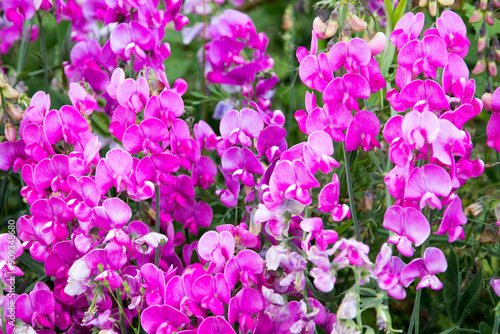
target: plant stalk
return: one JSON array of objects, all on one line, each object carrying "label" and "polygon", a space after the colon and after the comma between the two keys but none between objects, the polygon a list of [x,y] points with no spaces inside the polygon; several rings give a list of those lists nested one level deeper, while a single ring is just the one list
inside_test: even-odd
[{"label": "plant stalk", "polygon": [[[155,185],[155,215],[156,213],[155,222],[155,231],[156,233],[160,233],[160,189],[158,185]],[[159,265],[160,251],[160,245],[158,245],[158,246],[155,250],[155,264],[158,268]]]},{"label": "plant stalk", "polygon": [[354,225],[356,236],[358,241],[362,242],[362,237],[360,232],[359,225],[356,212],[354,197],[354,193],[353,188],[351,176],[351,169],[349,159],[349,155],[346,150],[344,142],[342,145],[344,156],[346,176],[348,190],[349,198],[351,213]]}]

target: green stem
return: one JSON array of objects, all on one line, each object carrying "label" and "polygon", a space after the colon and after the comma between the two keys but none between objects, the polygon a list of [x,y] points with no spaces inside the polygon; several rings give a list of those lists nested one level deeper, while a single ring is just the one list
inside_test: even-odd
[{"label": "green stem", "polygon": [[[158,185],[155,185],[155,211],[156,215],[155,220],[155,231],[156,233],[160,233],[160,190]],[[155,264],[158,268],[159,265],[160,251],[160,245],[158,245],[158,246],[155,250]]]},{"label": "green stem", "polygon": [[44,34],[43,30],[41,17],[39,11],[37,11],[37,16],[40,28],[39,31],[41,48],[42,50],[42,57],[44,65],[44,81],[45,93],[48,93],[49,87],[48,66],[47,56],[47,52],[45,43]]},{"label": "green stem", "polygon": [[361,313],[360,304],[361,302],[360,293],[359,274],[356,268],[353,272],[354,272],[356,285],[357,302],[356,305],[356,320],[358,328],[362,333],[362,331],[363,327]]},{"label": "green stem", "polygon": [[125,318],[124,320],[125,313],[123,312],[122,299],[120,287],[116,289],[117,298],[115,298],[119,307],[120,311],[119,316],[119,320],[121,332],[123,334],[127,334],[127,331],[125,325]]},{"label": "green stem", "polygon": [[353,220],[356,236],[358,241],[362,242],[362,239],[357,218],[354,198],[354,194],[351,176],[351,169],[349,159],[349,155],[346,150],[344,142],[342,145],[344,156],[346,176],[348,190],[349,196],[349,200],[351,209],[351,213]]},{"label": "green stem", "polygon": [[495,315],[494,323],[492,333],[497,333],[499,332],[500,318],[500,305],[497,305]]},{"label": "green stem", "polygon": [[410,323],[408,331],[408,334],[412,334],[413,332],[414,327],[416,332],[414,333],[419,334],[419,317],[421,290],[417,290],[414,306]]}]

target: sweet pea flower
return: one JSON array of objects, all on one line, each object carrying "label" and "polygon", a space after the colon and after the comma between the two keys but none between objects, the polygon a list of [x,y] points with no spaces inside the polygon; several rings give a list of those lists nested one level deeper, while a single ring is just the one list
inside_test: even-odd
[{"label": "sweet pea flower", "polygon": [[451,202],[444,211],[442,220],[438,230],[434,233],[438,235],[448,234],[450,244],[460,238],[461,240],[465,240],[465,234],[462,227],[464,225],[467,223],[467,219],[462,209],[462,204],[460,199],[457,195]]},{"label": "sweet pea flower", "polygon": [[304,205],[308,205],[312,202],[309,190],[312,188],[321,186],[319,183],[314,177],[302,161],[298,160],[292,161],[279,161],[271,177],[270,184],[270,190],[271,196],[275,199],[289,200],[294,199]]},{"label": "sweet pea flower", "polygon": [[421,150],[427,147],[425,145],[431,144],[435,141],[439,134],[440,130],[440,121],[434,113],[427,111],[421,113],[417,111],[413,111],[404,116],[402,123],[402,133],[405,141],[411,149],[415,148]]},{"label": "sweet pea flower", "polygon": [[[133,56],[139,59],[144,59],[147,57],[145,52],[152,49],[154,42],[151,30],[136,21],[132,21],[129,23],[121,23],[113,29],[110,35],[110,45],[113,52],[127,61]],[[141,69],[134,64],[134,71],[138,71]]]},{"label": "sweet pea flower", "polygon": [[323,230],[323,223],[321,218],[316,217],[314,218],[307,218],[303,220],[300,224],[302,230],[308,233],[306,237],[302,243],[302,248],[306,251],[308,250],[310,241],[315,239],[315,245],[319,251],[326,251],[329,244],[333,244],[337,241],[338,237],[337,231],[329,230]]},{"label": "sweet pea flower", "polygon": [[436,209],[440,210],[442,207],[442,203],[438,196],[446,197],[450,194],[452,187],[451,179],[448,173],[442,167],[435,165],[425,165],[422,167],[417,167],[412,170],[408,177],[404,196],[405,199],[419,201],[419,205],[422,210],[427,204],[432,209]]},{"label": "sweet pea flower", "polygon": [[180,167],[180,160],[175,156],[168,153],[159,153],[148,156],[141,159],[137,165],[135,173],[136,179],[139,185],[141,185],[148,181],[156,184],[165,186],[166,185],[175,183],[175,178],[170,174],[177,172]]},{"label": "sweet pea flower", "polygon": [[7,141],[0,143],[0,170],[7,171],[12,168],[15,173],[23,167],[25,161],[29,158],[25,151],[26,144],[25,144],[24,140],[20,139],[15,142],[11,143]]},{"label": "sweet pea flower", "polygon": [[325,89],[323,97],[323,101],[326,103],[336,103],[344,105],[348,111],[354,110],[359,111],[359,105],[356,99],[368,99],[370,94],[370,86],[364,77],[358,74],[348,73],[341,77],[338,77],[331,81]]},{"label": "sweet pea flower", "polygon": [[262,165],[252,152],[247,148],[232,147],[224,152],[221,161],[222,168],[223,170],[232,174],[234,180],[241,180],[244,185],[251,187],[255,184],[254,174],[262,175],[264,173],[264,169]]},{"label": "sweet pea flower", "polygon": [[213,213],[211,207],[206,203],[202,201],[197,202],[193,199],[189,199],[185,206],[179,206],[175,208],[174,215],[174,219],[179,223],[183,224],[183,228],[197,236],[199,227],[205,228],[209,227],[212,221]]},{"label": "sweet pea flower", "polygon": [[207,231],[200,239],[198,245],[198,252],[201,258],[206,261],[212,261],[213,264],[218,267],[221,267],[225,265],[226,261],[230,260],[234,255],[235,243],[234,238],[230,232],[226,231],[222,231],[220,234],[214,231]]},{"label": "sweet pea flower", "polygon": [[[69,160],[66,155],[58,154],[50,158],[44,159],[37,164],[33,172],[34,174],[34,181],[39,192],[41,192],[46,189],[49,189],[53,192],[59,192],[70,193],[71,189],[68,183],[68,178],[70,177]],[[81,176],[80,172],[72,175],[76,177]]]},{"label": "sweet pea flower", "polygon": [[339,204],[339,188],[340,182],[337,174],[333,174],[332,178],[332,182],[326,185],[321,191],[318,197],[318,210],[322,212],[330,212],[331,216],[334,221],[341,221],[346,217],[350,218],[350,211],[349,207],[345,204]]},{"label": "sweet pea flower", "polygon": [[430,235],[430,226],[427,220],[423,214],[417,210],[411,207],[392,206],[385,212],[383,224],[384,228],[394,232],[396,234],[389,237],[388,242],[396,245],[401,254],[409,257],[413,256],[414,251],[411,244],[414,243],[416,247],[420,246]]},{"label": "sweet pea flower", "polygon": [[106,158],[100,160],[96,170],[96,176],[95,178],[98,190],[103,195],[113,186],[115,186],[117,191],[118,192],[126,190],[130,182],[130,178],[133,165],[133,159],[129,153],[120,149],[114,149],[107,152]]},{"label": "sweet pea flower", "polygon": [[332,139],[337,142],[345,141],[345,136],[344,131],[346,130],[353,119],[353,116],[350,110],[346,109],[342,103],[326,103],[323,108],[314,108],[310,113],[306,120],[305,126],[306,130],[305,133],[311,133],[315,131],[321,130],[329,134]]},{"label": "sweet pea flower", "polygon": [[76,218],[81,222],[89,222],[92,217],[92,209],[97,206],[101,198],[94,180],[89,177],[84,176],[77,180],[72,174],[68,179],[68,184],[72,190],[72,194],[74,198],[70,199],[67,203],[68,208],[74,212]]},{"label": "sweet pea flower", "polygon": [[184,110],[184,103],[180,95],[176,91],[172,90],[164,90],[159,96],[153,95],[148,101],[145,108],[144,113],[144,119],[148,119],[153,117],[160,119],[164,122],[167,127],[171,127],[174,121],[183,114]]},{"label": "sweet pea flower", "polygon": [[147,334],[169,334],[178,333],[180,328],[182,328],[190,322],[187,316],[178,310],[168,305],[153,305],[144,310],[141,316],[141,324]]},{"label": "sweet pea flower", "polygon": [[26,215],[18,219],[16,227],[20,240],[23,241],[24,247],[30,250],[30,254],[36,261],[44,262],[51,251],[50,245],[56,240],[56,236],[50,231],[44,231],[44,222],[38,223],[38,220],[35,224],[33,217]]},{"label": "sweet pea flower", "polygon": [[193,186],[199,186],[203,189],[208,189],[211,185],[215,183],[214,177],[217,175],[217,168],[213,160],[205,156],[201,156],[198,162],[195,162],[193,166],[192,173],[191,177],[193,182]]},{"label": "sweet pea flower", "polygon": [[318,50],[318,38],[315,32],[313,31],[310,33],[312,34],[310,50],[308,51],[306,47],[301,46],[297,49],[296,53],[296,57],[297,57],[299,63],[301,63],[306,56],[309,55],[315,55]]},{"label": "sweet pea flower", "polygon": [[134,154],[143,151],[146,156],[149,153],[161,153],[163,150],[159,143],[162,142],[167,141],[169,138],[168,130],[166,126],[161,120],[154,118],[147,118],[139,124],[134,124],[128,127],[123,136],[123,147],[130,153]]},{"label": "sweet pea flower", "polygon": [[235,207],[238,203],[238,196],[240,192],[240,183],[238,180],[234,180],[232,175],[228,172],[224,171],[220,168],[222,173],[224,177],[226,189],[217,189],[215,192],[217,196],[220,196],[221,202],[225,205],[229,207]]},{"label": "sweet pea flower", "polygon": [[248,224],[242,223],[236,226],[230,224],[220,225],[216,227],[217,231],[221,232],[225,230],[231,233],[235,240],[235,245],[241,247],[252,248],[260,246],[260,241],[259,237],[248,230]]},{"label": "sweet pea flower", "polygon": [[18,267],[14,263],[15,260],[22,255],[23,251],[23,247],[21,243],[17,237],[9,233],[2,233],[0,236],[0,242],[1,248],[0,257],[0,278],[6,286],[11,284],[8,279],[13,276],[10,275],[19,276],[23,275],[23,271]]},{"label": "sweet pea flower", "polygon": [[250,250],[243,250],[234,257],[229,260],[225,268],[224,274],[229,285],[229,289],[234,289],[237,283],[241,281],[243,287],[250,287],[254,285],[258,285],[258,280],[257,276],[263,273],[264,262],[258,254]]},{"label": "sweet pea flower", "polygon": [[397,23],[393,31],[390,36],[390,40],[398,49],[402,49],[407,43],[416,39],[419,37],[421,32],[424,25],[425,18],[424,14],[420,12],[416,14],[409,12],[402,17]]},{"label": "sweet pea flower", "polygon": [[500,112],[500,88],[497,88],[492,94],[490,93],[484,93],[481,99],[486,109],[493,112]]},{"label": "sweet pea flower", "polygon": [[490,280],[490,284],[494,291],[497,295],[498,296],[500,296],[500,279],[497,279],[493,278]]},{"label": "sweet pea flower", "polygon": [[122,107],[130,109],[138,113],[142,111],[148,101],[149,97],[149,86],[145,78],[140,77],[136,81],[130,78],[126,79],[120,83],[116,90],[117,101]]},{"label": "sweet pea flower", "polygon": [[203,308],[210,310],[213,314],[221,316],[225,314],[224,304],[229,305],[231,296],[231,292],[223,274],[218,273],[214,276],[206,274],[198,278],[193,284],[192,290],[194,298],[198,301]]},{"label": "sweet pea flower", "polygon": [[229,111],[222,119],[220,125],[220,130],[222,138],[233,145],[240,144],[244,146],[250,147],[252,143],[251,139],[258,137],[259,133],[263,128],[264,124],[258,112],[252,109],[244,108],[240,111],[234,110]]},{"label": "sweet pea flower", "polygon": [[23,294],[18,297],[15,303],[15,311],[16,317],[29,324],[34,328],[38,327],[47,328],[53,328],[55,323],[55,316],[54,312],[55,308],[55,299],[53,293],[46,284],[42,282],[38,282],[29,294]]},{"label": "sweet pea flower", "polygon": [[424,71],[424,76],[428,78],[436,78],[437,74],[436,70],[440,67],[442,68],[448,63],[448,54],[445,42],[440,37],[433,35],[429,35],[424,37],[421,41],[417,40],[414,40],[408,43],[402,48],[398,58],[398,62],[401,66],[411,70],[414,76],[417,76]]},{"label": "sweet pea flower", "polygon": [[401,280],[404,286],[407,287],[417,278],[422,278],[416,288],[418,290],[427,287],[429,287],[434,290],[441,290],[444,284],[437,278],[436,274],[445,272],[447,268],[447,262],[444,254],[440,249],[433,247],[428,247],[424,253],[423,258],[419,258],[412,261],[401,271]]},{"label": "sweet pea flower", "polygon": [[337,241],[331,251],[334,252],[337,250],[340,250],[339,254],[335,257],[333,261],[341,264],[342,265],[346,265],[350,264],[356,266],[362,266],[366,264],[372,264],[368,257],[369,247],[361,242],[357,241],[353,239],[348,239],[342,238],[341,240]]},{"label": "sweet pea flower", "polygon": [[261,311],[264,307],[261,294],[256,290],[248,288],[244,288],[238,292],[235,297],[231,299],[228,312],[228,319],[230,324],[234,324],[238,321],[240,329],[247,331],[253,331],[256,325],[253,316]]},{"label": "sweet pea flower", "polygon": [[339,163],[332,157],[334,150],[332,139],[330,137],[325,131],[315,131],[309,135],[308,142],[303,148],[304,160],[307,166],[310,170],[312,174],[316,173],[318,169],[327,174],[333,170],[333,167],[340,167]]},{"label": "sweet pea flower", "polygon": [[93,111],[97,108],[97,102],[94,97],[88,94],[84,88],[78,84],[74,83],[71,83],[70,86],[69,94],[68,94],[73,105],[81,114],[86,116],[91,115]]},{"label": "sweet pea flower", "polygon": [[192,170],[192,164],[199,160],[201,155],[201,151],[196,140],[191,137],[190,131],[188,126],[185,121],[181,119],[176,119],[172,124],[170,135],[171,153],[177,155],[181,162],[181,166],[188,170]]},{"label": "sweet pea flower", "polygon": [[88,123],[78,110],[71,106],[64,106],[59,110],[54,109],[48,112],[45,118],[43,128],[48,140],[52,145],[62,140],[69,144],[74,144],[80,140],[79,133],[84,132],[88,130]]},{"label": "sweet pea flower", "polygon": [[195,192],[191,178],[189,176],[181,174],[175,177],[175,182],[165,185],[160,187],[160,199],[167,205],[172,209],[173,209],[175,205],[182,206],[186,206],[189,199],[195,197]]},{"label": "sweet pea flower", "polygon": [[59,239],[64,240],[69,236],[68,225],[73,219],[73,212],[67,209],[66,202],[58,197],[52,197],[48,199],[40,199],[33,203],[31,207],[31,213],[33,216],[33,220],[34,224],[43,226],[42,232],[46,233],[51,232]]},{"label": "sweet pea flower", "polygon": [[209,124],[202,120],[201,120],[196,124],[194,125],[193,130],[194,135],[198,143],[200,149],[205,149],[210,152],[216,149],[217,145],[220,140],[216,135],[212,128]]},{"label": "sweet pea flower", "polygon": [[348,73],[359,73],[360,68],[368,65],[372,55],[370,47],[367,42],[360,38],[353,38],[347,43],[342,41],[334,44],[328,54],[328,60],[334,73],[335,72],[344,66]]},{"label": "sweet pea flower", "polygon": [[349,125],[346,136],[345,145],[347,151],[353,151],[361,146],[364,152],[372,150],[376,147],[381,148],[380,144],[376,138],[380,131],[380,121],[376,115],[369,111],[362,110],[362,111],[356,113],[353,120]]},{"label": "sweet pea flower", "polygon": [[299,76],[302,82],[308,87],[312,89],[316,90],[320,92],[324,92],[325,88],[334,77],[330,63],[328,57],[325,53],[321,53],[317,56],[312,55],[308,55],[300,62],[299,71]]},{"label": "sweet pea flower", "polygon": [[272,125],[263,129],[259,134],[257,141],[257,149],[259,158],[265,155],[269,162],[271,162],[278,156],[286,150],[288,146],[285,138],[287,133],[286,130],[278,126]]},{"label": "sweet pea flower", "polygon": [[406,292],[403,284],[401,280],[401,272],[406,265],[398,256],[392,256],[392,250],[388,245],[384,243],[379,254],[377,255],[376,262],[376,267],[373,274],[377,277],[377,281],[380,288],[387,291],[389,296],[399,300],[406,298]]},{"label": "sweet pea flower", "polygon": [[236,334],[235,330],[231,326],[223,317],[206,317],[198,328],[198,333],[203,334]]},{"label": "sweet pea flower", "polygon": [[[487,126],[486,131],[488,137],[487,142],[488,147],[489,147],[496,150],[500,153],[500,113],[496,112],[494,112],[489,121]],[[497,89],[497,91],[500,91],[500,90]]]},{"label": "sweet pea flower", "polygon": [[461,17],[457,14],[451,11],[443,11],[440,18],[436,19],[436,26],[442,39],[445,41],[448,51],[451,55],[454,53],[463,58],[467,55],[470,44],[469,40],[467,36],[467,30],[465,25]]}]

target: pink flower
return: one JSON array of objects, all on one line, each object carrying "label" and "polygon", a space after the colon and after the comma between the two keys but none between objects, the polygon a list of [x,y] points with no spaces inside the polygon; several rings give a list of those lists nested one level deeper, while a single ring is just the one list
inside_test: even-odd
[{"label": "pink flower", "polygon": [[422,288],[429,287],[434,290],[441,290],[444,284],[437,278],[436,274],[445,272],[447,268],[447,263],[444,254],[440,249],[434,247],[430,247],[425,250],[423,257],[414,260],[407,265],[401,272],[401,280],[404,286],[407,287],[417,278],[422,278],[416,288],[417,290]]},{"label": "pink flower", "polygon": [[105,159],[101,159],[97,167],[95,181],[96,179],[97,188],[101,194],[105,194],[112,186],[116,187],[117,192],[119,192],[127,189],[130,182],[131,173],[133,165],[133,159],[129,153],[120,149],[114,149],[107,152]]},{"label": "pink flower", "polygon": [[309,248],[310,241],[315,240],[315,244],[318,250],[321,252],[326,250],[329,244],[332,244],[336,242],[338,238],[338,234],[332,230],[323,230],[323,223],[321,218],[316,217],[314,218],[307,218],[303,220],[300,224],[302,230],[308,233],[305,239],[302,243],[302,247],[306,252]]},{"label": "pink flower", "polygon": [[47,328],[53,328],[55,323],[55,316],[54,312],[56,303],[53,293],[45,283],[38,282],[29,294],[24,294],[18,297],[15,303],[15,309],[16,317],[29,324],[34,328],[38,327]]},{"label": "pink flower", "polygon": [[198,245],[198,252],[201,258],[206,261],[212,261],[217,267],[221,267],[225,265],[226,261],[230,260],[234,255],[235,245],[234,238],[230,232],[226,231],[222,231],[220,234],[214,231],[207,231],[200,239]]},{"label": "pink flower", "polygon": [[199,227],[206,228],[210,227],[212,221],[213,213],[211,207],[206,203],[202,201],[197,202],[193,199],[189,199],[185,206],[177,206],[174,212],[174,216],[175,220],[181,224],[183,224],[183,228],[197,236]]},{"label": "pink flower", "polygon": [[217,168],[213,160],[206,156],[201,156],[198,162],[195,162],[193,166],[192,173],[191,177],[193,182],[193,186],[199,186],[203,189],[207,189],[215,183],[214,177],[217,175]]},{"label": "pink flower", "polygon": [[123,136],[123,147],[130,153],[134,154],[142,151],[146,155],[149,153],[153,154],[156,153],[160,153],[164,150],[159,143],[169,140],[169,135],[167,127],[161,120],[154,118],[147,118],[139,124],[134,124],[128,127]]},{"label": "pink flower", "polygon": [[306,145],[304,145],[303,152],[303,158],[307,166],[310,170],[312,174],[316,173],[318,169],[327,174],[331,172],[334,167],[340,167],[339,163],[332,157],[334,150],[332,140],[326,132],[322,131],[315,131],[309,135],[308,141]]},{"label": "pink flower", "polygon": [[355,114],[354,119],[349,125],[346,136],[345,145],[347,151],[353,151],[361,146],[364,152],[372,150],[376,147],[380,148],[380,144],[376,138],[380,131],[380,121],[376,115],[369,111],[363,110]]},{"label": "pink flower", "polygon": [[318,197],[318,210],[322,212],[330,212],[331,216],[334,221],[341,221],[346,217],[350,218],[350,212],[349,207],[345,204],[339,204],[339,185],[340,183],[337,174],[333,174],[332,178],[332,182],[326,185],[321,191]]},{"label": "pink flower", "polygon": [[377,277],[377,281],[380,288],[387,291],[389,296],[400,300],[406,298],[406,292],[403,284],[401,280],[401,272],[406,265],[398,256],[392,256],[392,250],[387,244],[383,244],[381,250],[376,259],[376,267],[373,274]]},{"label": "pink flower", "polygon": [[244,108],[240,111],[234,110],[229,111],[222,119],[220,123],[220,130],[222,138],[226,141],[228,141],[233,145],[240,144],[244,146],[250,147],[252,143],[251,139],[257,138],[264,125],[263,121],[257,111],[248,108]]},{"label": "pink flower", "polygon": [[224,274],[229,285],[229,289],[233,289],[240,280],[243,286],[244,287],[258,286],[258,276],[263,273],[264,262],[258,254],[250,250],[243,250],[234,257],[229,260],[225,268]]},{"label": "pink flower", "polygon": [[235,330],[231,326],[223,317],[206,317],[198,328],[198,334],[236,334]]},{"label": "pink flower", "polygon": [[445,42],[449,52],[452,54],[454,53],[463,58],[467,55],[470,44],[469,40],[467,36],[467,30],[465,25],[461,17],[457,14],[451,11],[444,11],[441,15],[441,17],[437,19],[436,24],[437,29],[441,37]]},{"label": "pink flower", "polygon": [[368,99],[370,95],[370,87],[365,78],[358,74],[347,73],[342,77],[338,77],[331,81],[325,89],[323,97],[323,101],[326,103],[336,103],[345,105],[346,109],[350,111],[353,110],[359,111],[359,106],[356,99]]},{"label": "pink flower", "polygon": [[97,102],[94,97],[88,94],[84,88],[78,84],[74,83],[70,84],[69,96],[72,103],[75,108],[80,111],[81,114],[86,116],[91,115],[93,111],[97,108]]},{"label": "pink flower", "polygon": [[144,310],[141,316],[141,324],[147,334],[171,334],[176,333],[183,327],[189,323],[189,318],[178,310],[168,305],[153,305]]},{"label": "pink flower", "polygon": [[308,87],[312,89],[316,90],[320,92],[324,92],[325,88],[334,77],[327,55],[325,53],[321,53],[317,56],[311,55],[307,55],[301,62],[299,68],[299,75],[302,82]]},{"label": "pink flower", "polygon": [[88,130],[88,123],[78,110],[71,106],[64,106],[59,110],[53,109],[46,115],[43,127],[48,140],[51,144],[55,144],[60,141],[63,140],[69,144],[74,144],[80,140],[79,133],[84,132]]},{"label": "pink flower", "polygon": [[116,92],[117,100],[122,107],[127,108],[133,110],[137,113],[141,112],[145,106],[148,101],[149,97],[149,86],[146,80],[141,77],[136,81],[132,79],[128,78],[121,82],[117,88]]},{"label": "pink flower", "polygon": [[[238,322],[240,328],[246,331],[253,331],[256,325],[253,317],[261,311],[264,307],[260,293],[253,289],[248,288],[244,288],[238,292],[235,297],[231,299],[228,312],[228,319],[230,324],[234,324]],[[222,331],[217,333],[223,333]]]},{"label": "pink flower", "polygon": [[372,56],[370,47],[367,42],[360,38],[353,38],[348,43],[344,42],[339,42],[333,45],[328,54],[328,60],[334,73],[335,72],[344,66],[348,73],[359,73],[360,68],[363,67],[368,66]]},{"label": "pink flower", "polygon": [[144,118],[147,119],[152,117],[160,119],[164,122],[167,127],[171,127],[174,121],[183,114],[184,110],[184,103],[180,95],[176,91],[172,90],[164,90],[159,96],[153,95],[147,102],[144,112]]},{"label": "pink flower", "polygon": [[362,266],[368,264],[372,264],[368,257],[369,246],[362,243],[353,239],[348,239],[342,238],[341,240],[337,241],[331,251],[334,252],[340,249],[340,251],[334,259],[333,261],[341,264],[346,265],[350,264],[354,266]]},{"label": "pink flower", "polygon": [[225,314],[224,304],[227,305],[230,303],[231,293],[230,288],[223,275],[219,273],[214,276],[216,277],[207,274],[200,277],[194,281],[192,289],[193,295],[194,297],[203,308],[210,310],[213,314],[221,316]]},{"label": "pink flower", "polygon": [[142,158],[140,162],[137,165],[135,173],[136,179],[139,185],[143,185],[144,183],[149,181],[158,185],[166,185],[175,183],[175,177],[170,174],[177,172],[180,167],[180,161],[176,156],[166,153],[158,153]]},{"label": "pink flower", "polygon": [[[144,59],[147,57],[145,51],[152,49],[154,41],[151,31],[146,27],[136,21],[132,21],[129,23],[121,23],[110,33],[110,42],[111,50],[116,54],[128,61],[132,55],[140,59]],[[140,67],[134,65],[134,71],[139,71]]]},{"label": "pink flower", "polygon": [[442,220],[438,230],[435,234],[440,235],[447,233],[449,238],[450,244],[460,238],[461,240],[465,240],[465,234],[462,227],[464,225],[467,223],[467,219],[462,209],[462,204],[460,199],[457,195],[451,202],[444,211]]},{"label": "pink flower", "polygon": [[[200,149],[205,149],[210,152],[216,149],[217,145],[220,140],[220,137],[217,137],[215,133],[208,123],[202,120],[195,124],[193,128],[194,135],[197,141]],[[171,104],[171,101],[168,102]]]},{"label": "pink flower", "polygon": [[406,44],[402,49],[398,57],[398,62],[401,66],[411,70],[414,76],[418,76],[420,73],[424,72],[425,77],[436,78],[437,74],[436,72],[437,68],[446,66],[448,59],[448,54],[445,42],[440,37],[433,35],[428,35],[420,41],[414,40]]},{"label": "pink flower", "polygon": [[384,228],[394,232],[396,234],[388,238],[388,242],[396,245],[401,254],[409,257],[413,256],[414,251],[411,244],[414,243],[416,247],[420,246],[430,235],[430,227],[429,223],[423,214],[417,210],[411,207],[392,206],[386,211],[383,224]]},{"label": "pink flower", "polygon": [[345,135],[343,131],[346,130],[353,119],[353,116],[350,110],[346,109],[342,103],[326,103],[323,108],[314,108],[310,113],[306,120],[305,125],[306,130],[305,133],[311,133],[315,131],[321,130],[329,134],[332,139],[337,142],[345,141]]},{"label": "pink flower", "polygon": [[255,184],[254,174],[262,175],[264,173],[264,169],[262,165],[252,152],[247,148],[232,147],[224,152],[221,160],[222,168],[223,170],[232,174],[234,180],[241,180],[244,185],[251,187]]},{"label": "pink flower", "polygon": [[440,210],[442,207],[442,203],[438,196],[446,197],[449,195],[452,189],[451,179],[448,173],[443,168],[436,165],[425,165],[421,167],[414,168],[409,175],[408,178],[405,191],[405,199],[414,200],[419,201],[420,208],[423,209],[427,204],[432,209],[436,209]]},{"label": "pink flower", "polygon": [[424,25],[425,18],[423,13],[412,14],[411,12],[404,15],[397,23],[393,31],[390,36],[391,41],[398,49],[402,49],[407,43],[418,38],[421,32]]}]

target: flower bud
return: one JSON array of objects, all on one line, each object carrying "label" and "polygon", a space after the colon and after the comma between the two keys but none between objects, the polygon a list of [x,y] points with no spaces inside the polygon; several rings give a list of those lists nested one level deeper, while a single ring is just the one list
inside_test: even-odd
[{"label": "flower bud", "polygon": [[496,60],[498,62],[500,62],[500,44],[497,38],[496,37],[492,37],[492,39],[491,46],[495,54]]},{"label": "flower bud", "polygon": [[8,114],[15,120],[20,121],[23,119],[23,115],[24,111],[19,105],[15,105],[10,102],[7,102],[5,106],[5,108]]},{"label": "flower bud", "polygon": [[386,43],[386,38],[385,34],[381,32],[377,32],[371,39],[368,43],[369,47],[370,47],[372,56],[375,56],[379,54],[385,49]]},{"label": "flower bud", "polygon": [[384,331],[391,327],[392,323],[392,320],[389,312],[387,306],[383,305],[379,305],[376,307],[377,317],[377,324],[378,328],[380,331]]},{"label": "flower bud", "polygon": [[124,288],[124,292],[127,294],[131,293],[130,292],[130,287],[126,281],[123,281],[122,284]]},{"label": "flower bud", "polygon": [[6,121],[4,127],[4,131],[6,139],[10,142],[13,143],[16,141],[17,132],[15,127],[14,124],[10,121]]},{"label": "flower bud", "polygon": [[437,13],[437,1],[435,0],[429,0],[429,12],[432,17],[435,17]]},{"label": "flower bud", "polygon": [[477,45],[478,52],[481,52],[485,50],[487,44],[486,27],[484,23],[483,24],[481,28],[480,27],[478,42],[478,47]]},{"label": "flower bud", "polygon": [[345,42],[348,42],[350,39],[351,28],[344,20],[343,25],[343,27],[341,36],[341,40]]},{"label": "flower bud", "polygon": [[337,8],[336,8],[331,12],[330,17],[330,19],[333,20],[338,20],[339,18],[339,14]]},{"label": "flower bud", "polygon": [[496,24],[495,23],[493,16],[494,7],[492,2],[490,2],[488,8],[488,9],[485,14],[485,21],[488,25],[492,26]]},{"label": "flower bud", "polygon": [[353,14],[349,15],[348,13],[346,20],[346,21],[349,25],[353,31],[357,32],[361,32],[367,29],[367,22],[357,16],[358,15]]},{"label": "flower bud", "polygon": [[101,274],[104,270],[104,265],[100,263],[99,265],[98,263],[98,269],[100,273],[101,271]]},{"label": "flower bud", "polygon": [[317,37],[321,39],[324,39],[324,32],[325,24],[320,17],[316,17],[313,21],[313,30]]},{"label": "flower bud", "polygon": [[481,215],[483,211],[483,207],[481,203],[477,202],[470,205],[464,210],[464,214],[466,215],[470,215],[473,217],[477,217]]},{"label": "flower bud", "polygon": [[484,108],[490,111],[492,110],[492,94],[490,93],[484,93],[481,98],[481,100],[483,104]]},{"label": "flower bud", "polygon": [[423,7],[427,6],[428,0],[420,0],[419,2],[419,6],[422,7]]},{"label": "flower bud", "polygon": [[335,21],[330,19],[325,22],[327,23],[325,23],[318,17],[316,17],[313,22],[313,30],[319,39],[323,39],[330,38],[337,32],[338,28],[338,21]]},{"label": "flower bud", "polygon": [[341,304],[338,309],[337,314],[337,318],[342,319],[353,319],[356,317],[357,309],[357,296],[354,292],[350,291],[345,295],[345,296],[342,301]]},{"label": "flower bud", "polygon": [[6,79],[3,73],[0,73],[0,88],[4,88],[6,84]]},{"label": "flower bud", "polygon": [[455,1],[456,0],[438,0],[439,3],[444,6],[448,6],[448,7],[453,5]]},{"label": "flower bud", "polygon": [[490,47],[490,52],[488,56],[488,69],[490,76],[495,77],[497,76],[497,67],[495,61],[495,54],[492,47],[491,49]]},{"label": "flower bud", "polygon": [[480,0],[480,2],[479,6],[481,10],[485,11],[487,9],[488,5],[488,0]]},{"label": "flower bud", "polygon": [[17,99],[19,96],[19,92],[9,85],[7,83],[2,89],[2,94],[5,98],[10,99]]},{"label": "flower bud", "polygon": [[492,0],[492,2],[494,5],[494,7],[499,8],[500,8],[500,0]]},{"label": "flower bud", "polygon": [[487,67],[485,58],[483,53],[482,52],[478,52],[478,59],[476,64],[472,72],[475,75],[477,75],[485,72]]},{"label": "flower bud", "polygon": [[480,9],[479,11],[479,0],[477,0],[475,6],[475,10],[469,21],[471,23],[478,23],[482,21],[483,19],[483,13]]},{"label": "flower bud", "polygon": [[[1,122],[3,118],[4,110],[2,109],[0,109],[0,122]],[[1,102],[1,98],[0,100]]]}]

